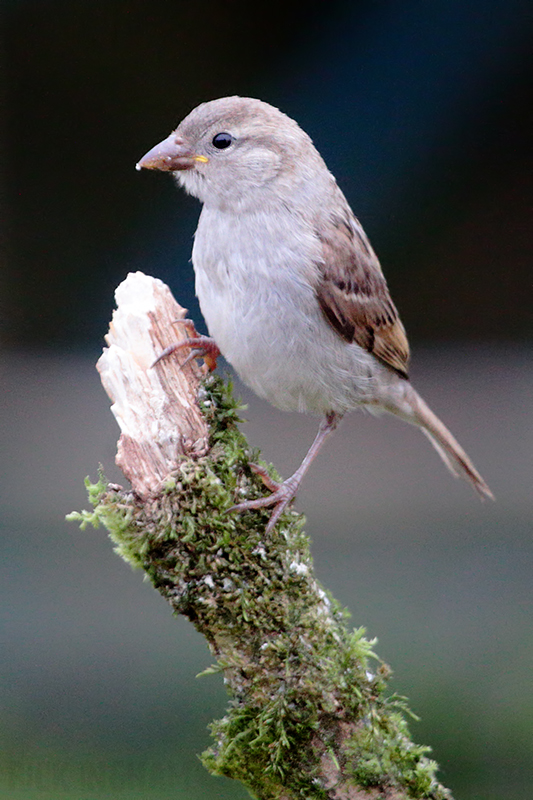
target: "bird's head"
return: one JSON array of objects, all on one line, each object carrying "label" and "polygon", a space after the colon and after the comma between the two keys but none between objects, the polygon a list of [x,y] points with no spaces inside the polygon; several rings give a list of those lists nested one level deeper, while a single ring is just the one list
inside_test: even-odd
[{"label": "bird's head", "polygon": [[308,203],[306,195],[320,191],[320,183],[326,175],[331,178],[321,158],[307,135],[296,122],[271,105],[256,99],[233,96],[206,102],[193,110],[168,137],[151,149],[137,164],[137,169],[152,169],[172,172],[180,184],[191,194],[199,198],[205,205],[238,212],[276,202]]}]

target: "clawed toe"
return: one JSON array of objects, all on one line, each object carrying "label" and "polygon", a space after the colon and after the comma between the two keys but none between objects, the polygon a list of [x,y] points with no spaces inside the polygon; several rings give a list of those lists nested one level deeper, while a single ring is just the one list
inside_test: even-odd
[{"label": "clawed toe", "polygon": [[278,483],[271,478],[263,467],[253,464],[249,465],[254,472],[260,476],[265,484],[272,492],[271,496],[264,497],[254,500],[246,501],[235,505],[228,509],[228,513],[238,513],[249,510],[256,510],[264,508],[274,507],[268,523],[266,527],[266,533],[270,533],[273,529],[282,514],[292,501],[296,495],[299,483],[288,479],[282,483]]},{"label": "clawed toe", "polygon": [[206,336],[194,336],[172,344],[166,347],[154,361],[151,365],[151,368],[177,351],[186,348],[190,349],[191,351],[181,365],[181,369],[190,361],[194,358],[203,358],[205,363],[211,372],[217,367],[217,357],[220,355],[220,351],[214,340]]},{"label": "clawed toe", "polygon": [[265,485],[270,491],[275,492],[279,490],[282,485],[282,483],[274,480],[269,474],[266,468],[254,463],[250,463],[249,466],[252,471],[259,476]]},{"label": "clawed toe", "polygon": [[179,349],[182,343],[174,343],[174,344],[167,346],[157,357],[150,365],[150,369],[156,366],[156,365],[164,360],[174,353],[175,351]]}]

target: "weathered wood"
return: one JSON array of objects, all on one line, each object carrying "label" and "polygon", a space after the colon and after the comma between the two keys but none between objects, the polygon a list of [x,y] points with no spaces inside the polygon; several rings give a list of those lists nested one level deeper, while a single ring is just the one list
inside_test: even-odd
[{"label": "weathered wood", "polygon": [[180,351],[152,366],[163,350],[174,341],[167,340],[170,332],[177,343],[190,335],[190,327],[180,323],[188,312],[176,302],[169,288],[161,281],[138,272],[129,274],[116,290],[116,306],[106,339],[107,345],[97,364],[103,385],[113,404],[111,409],[121,429],[116,462],[131,483],[134,491],[142,497],[157,493],[166,477],[172,472],[183,455],[201,454],[207,451],[208,427],[196,400],[203,371],[196,359],[192,359],[182,368],[187,352]]}]

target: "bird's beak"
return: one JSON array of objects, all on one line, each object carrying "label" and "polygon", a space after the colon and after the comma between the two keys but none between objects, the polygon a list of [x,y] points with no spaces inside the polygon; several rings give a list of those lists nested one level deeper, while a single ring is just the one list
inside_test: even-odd
[{"label": "bird's beak", "polygon": [[192,168],[199,162],[205,163],[208,161],[207,157],[195,154],[186,143],[183,139],[172,133],[171,135],[148,151],[136,165],[136,170],[147,169],[166,171],[172,171],[187,170]]}]

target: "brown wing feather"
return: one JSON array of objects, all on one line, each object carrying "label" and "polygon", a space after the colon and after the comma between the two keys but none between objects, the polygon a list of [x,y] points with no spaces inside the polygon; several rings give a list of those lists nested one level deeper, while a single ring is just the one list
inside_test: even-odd
[{"label": "brown wing feather", "polygon": [[369,243],[364,231],[341,195],[345,205],[341,214],[330,218],[326,224],[322,223],[316,231],[322,245],[323,259],[320,265],[320,280],[316,290],[319,303],[326,318],[339,335],[349,342],[355,342],[403,377],[408,376],[409,347],[405,331],[391,297],[378,260]]}]

